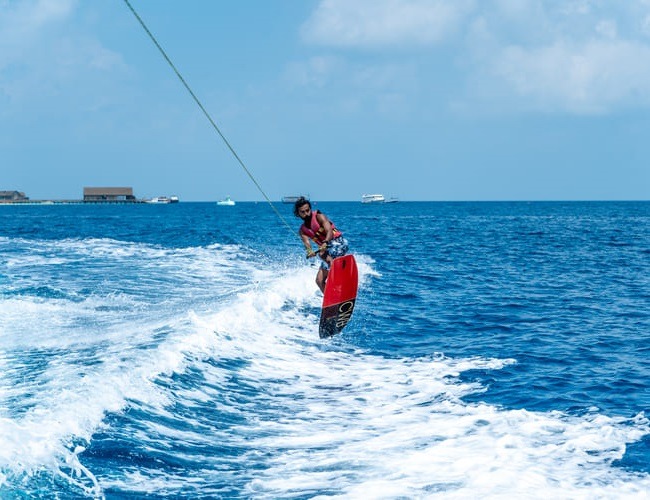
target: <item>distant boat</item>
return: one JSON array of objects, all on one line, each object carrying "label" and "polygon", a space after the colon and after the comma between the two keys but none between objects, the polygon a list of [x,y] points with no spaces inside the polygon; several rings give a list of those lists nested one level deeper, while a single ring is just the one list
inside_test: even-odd
[{"label": "distant boat", "polygon": [[[144,200],[145,203],[156,204],[166,204],[174,202],[178,202],[178,198],[174,197],[170,198],[165,196],[159,196],[153,198]],[[176,199],[173,201],[171,200]]]},{"label": "distant boat", "polygon": [[399,199],[395,197],[391,197],[384,202],[386,203],[395,203],[399,202]]},{"label": "distant boat", "polygon": [[309,199],[309,198],[308,194],[307,196],[286,196],[282,197],[282,203],[287,204],[293,204],[299,199],[302,197]]},{"label": "distant boat", "polygon": [[385,198],[383,194],[363,194],[362,197],[362,203],[366,204],[367,203],[383,203],[385,202]]},{"label": "distant boat", "polygon": [[222,206],[233,206],[235,205],[235,201],[232,200],[230,196],[227,196],[225,199],[217,201],[217,205]]}]

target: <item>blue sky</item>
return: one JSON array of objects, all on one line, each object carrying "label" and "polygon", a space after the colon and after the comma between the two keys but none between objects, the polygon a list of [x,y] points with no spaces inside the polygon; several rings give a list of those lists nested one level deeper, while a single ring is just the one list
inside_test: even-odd
[{"label": "blue sky", "polygon": [[[315,200],[360,200],[361,193],[376,192],[406,200],[600,200],[650,199],[650,0],[279,0],[203,1],[130,0],[269,197],[307,193]],[[81,198],[83,186],[133,186],[136,196],[178,195],[182,201],[212,201],[231,195],[236,201],[263,199],[121,0],[0,0],[0,190],[22,190],[32,198]]]}]

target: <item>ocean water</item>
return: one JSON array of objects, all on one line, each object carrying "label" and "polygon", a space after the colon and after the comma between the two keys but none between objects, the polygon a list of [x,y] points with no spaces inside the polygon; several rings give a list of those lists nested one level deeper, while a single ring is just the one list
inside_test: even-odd
[{"label": "ocean water", "polygon": [[650,484],[650,202],[530,203],[402,203],[379,205],[325,202],[316,204],[343,230],[359,263],[360,289],[354,316],[342,334],[325,341],[317,333],[321,297],[315,285],[316,263],[305,260],[290,205],[275,205],[291,226],[291,231],[265,203],[219,207],[212,203],[117,206],[0,206],[0,498],[622,498],[649,498]]}]

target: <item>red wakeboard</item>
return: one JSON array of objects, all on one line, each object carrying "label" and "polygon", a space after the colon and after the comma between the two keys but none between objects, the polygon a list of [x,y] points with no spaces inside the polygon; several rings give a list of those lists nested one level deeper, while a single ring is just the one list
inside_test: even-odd
[{"label": "red wakeboard", "polygon": [[324,294],[319,329],[319,337],[326,338],[340,332],[348,322],[352,314],[356,299],[358,287],[358,270],[354,256],[350,254],[333,259],[327,279]]}]

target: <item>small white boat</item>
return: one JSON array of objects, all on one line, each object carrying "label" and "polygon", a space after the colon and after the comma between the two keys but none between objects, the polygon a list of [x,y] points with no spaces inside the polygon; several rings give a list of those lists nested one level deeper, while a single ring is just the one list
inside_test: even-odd
[{"label": "small white boat", "polygon": [[233,206],[235,205],[235,201],[232,200],[230,196],[227,196],[225,199],[217,201],[217,205],[222,206]]},{"label": "small white boat", "polygon": [[145,200],[145,203],[156,204],[167,204],[172,202],[171,199],[165,196],[160,196]]},{"label": "small white boat", "polygon": [[364,194],[363,193],[361,202],[364,203],[383,203],[385,202],[385,198],[383,194]]}]

